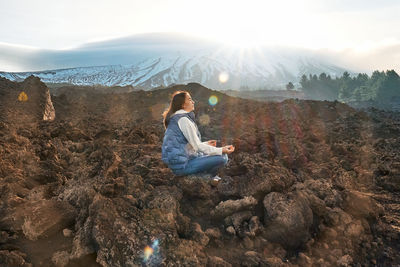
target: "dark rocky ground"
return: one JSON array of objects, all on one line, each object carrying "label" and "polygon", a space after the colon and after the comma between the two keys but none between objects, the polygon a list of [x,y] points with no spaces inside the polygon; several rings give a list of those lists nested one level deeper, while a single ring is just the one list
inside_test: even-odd
[{"label": "dark rocky ground", "polygon": [[[236,98],[193,84],[154,91],[106,94],[83,88],[60,88],[49,104],[47,87],[36,78],[31,77],[20,84],[0,79],[0,266],[294,266],[400,266],[400,113],[376,110],[358,111],[341,103],[298,100],[287,100],[281,103],[264,103]],[[215,188],[206,180],[174,176],[162,162],[160,148],[164,131],[160,115],[169,103],[169,95],[177,89],[188,89],[196,103],[196,114],[204,140],[218,139],[220,144],[234,144],[236,148],[227,167],[220,173],[224,180]],[[207,101],[212,93],[218,97],[219,103],[212,108]],[[20,102],[17,97],[22,90],[28,94],[28,101]],[[146,259],[144,252],[147,245],[154,252]]]}]

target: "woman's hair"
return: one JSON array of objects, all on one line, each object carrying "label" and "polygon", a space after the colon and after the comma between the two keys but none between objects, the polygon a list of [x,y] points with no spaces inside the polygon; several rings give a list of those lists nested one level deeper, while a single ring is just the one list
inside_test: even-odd
[{"label": "woman's hair", "polygon": [[173,93],[171,101],[168,109],[163,112],[163,121],[165,129],[167,129],[169,123],[170,117],[173,114],[178,110],[182,109],[185,101],[186,95],[189,93],[186,91],[177,91]]}]

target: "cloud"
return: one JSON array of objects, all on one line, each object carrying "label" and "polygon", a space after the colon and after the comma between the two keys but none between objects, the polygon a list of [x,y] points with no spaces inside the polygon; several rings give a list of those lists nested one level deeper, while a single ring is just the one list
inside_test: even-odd
[{"label": "cloud", "polygon": [[330,61],[338,65],[352,70],[356,72],[364,72],[370,74],[375,70],[384,71],[393,69],[400,74],[400,41],[370,45],[370,47],[349,48],[340,51],[324,50],[319,51],[320,55]]},{"label": "cloud", "polygon": [[[400,73],[400,43],[389,45],[382,47],[376,48],[370,51],[362,53],[352,53],[354,60],[358,65],[370,70],[388,70],[392,69],[396,70],[396,72]],[[348,56],[349,59],[352,55],[348,53],[344,56]]]},{"label": "cloud", "polygon": [[36,65],[32,61],[32,57],[37,51],[37,49],[25,46],[12,45],[3,43],[0,43],[0,64],[1,68],[0,71],[16,71],[27,70],[31,68],[34,69]]}]

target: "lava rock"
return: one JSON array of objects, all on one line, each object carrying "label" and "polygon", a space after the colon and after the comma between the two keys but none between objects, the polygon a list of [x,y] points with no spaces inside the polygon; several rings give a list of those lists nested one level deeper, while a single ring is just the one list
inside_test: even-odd
[{"label": "lava rock", "polygon": [[267,238],[273,242],[279,243],[285,247],[296,247],[301,245],[308,239],[310,238],[310,233],[309,231],[313,221],[313,213],[306,200],[300,196],[295,194],[291,194],[285,195],[281,193],[273,192],[266,196],[263,202],[265,209],[265,216],[264,220],[265,226],[265,234]]},{"label": "lava rock", "polygon": [[255,198],[251,197],[245,197],[245,198],[237,200],[229,200],[222,202],[219,203],[211,213],[212,216],[217,217],[225,217],[239,211],[246,210],[254,208],[257,204],[257,200]]}]

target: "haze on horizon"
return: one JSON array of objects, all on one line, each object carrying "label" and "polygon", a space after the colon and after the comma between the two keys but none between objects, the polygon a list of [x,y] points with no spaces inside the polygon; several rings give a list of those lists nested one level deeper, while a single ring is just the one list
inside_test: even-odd
[{"label": "haze on horizon", "polygon": [[[334,57],[345,58],[348,66],[362,70],[391,69],[400,70],[400,2],[395,0],[354,0],[350,1],[340,0],[321,1],[315,0],[300,0],[262,1],[258,0],[236,1],[221,0],[217,1],[208,0],[200,1],[177,0],[167,1],[160,0],[142,1],[122,0],[108,1],[104,0],[36,1],[23,0],[11,1],[0,0],[0,24],[8,26],[0,28],[0,45],[4,46],[30,49],[63,50],[74,49],[88,43],[152,32],[171,32],[187,34],[227,43],[242,48],[250,49],[262,45],[297,47],[328,52]],[[0,63],[3,71],[18,71],[19,65],[7,66],[7,55],[0,53]]]}]

